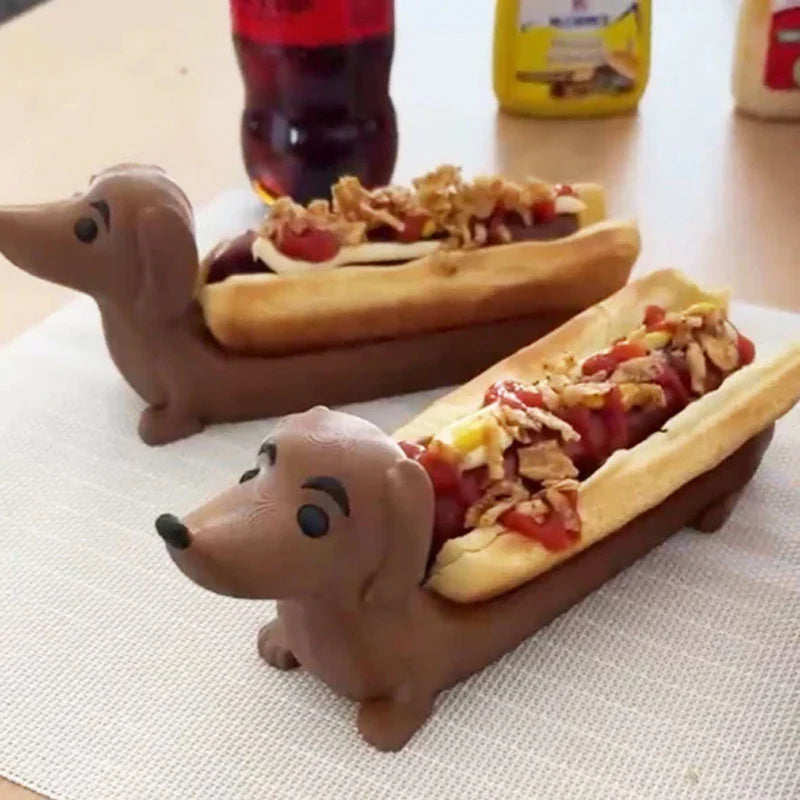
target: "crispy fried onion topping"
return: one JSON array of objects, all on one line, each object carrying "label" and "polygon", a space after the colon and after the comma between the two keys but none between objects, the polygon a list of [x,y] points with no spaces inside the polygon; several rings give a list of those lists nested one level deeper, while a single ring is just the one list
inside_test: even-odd
[{"label": "crispy fried onion topping", "polygon": [[568,531],[581,531],[581,521],[579,515],[574,506],[574,497],[579,487],[577,480],[572,479],[546,480],[542,490],[532,495],[518,480],[504,480],[494,484],[466,511],[465,524],[468,528],[487,527],[496,524],[503,514],[512,509],[542,523],[552,511],[562,519]]},{"label": "crispy fried onion topping", "polygon": [[619,364],[610,377],[610,381],[614,383],[651,383],[662,372],[666,362],[664,355],[660,352],[654,352],[649,355],[631,358]]},{"label": "crispy fried onion topping", "polygon": [[713,364],[725,373],[736,369],[739,365],[739,355],[736,335],[730,324],[721,326],[718,334],[702,331],[698,333],[698,338],[703,350]]},{"label": "crispy fried onion topping", "polygon": [[500,402],[494,409],[495,416],[500,423],[516,440],[522,443],[529,443],[532,439],[531,434],[547,429],[554,431],[559,434],[564,441],[576,441],[581,437],[571,425],[559,417],[547,410],[534,407],[522,409],[511,407]]},{"label": "crispy fried onion topping", "polygon": [[502,480],[491,485],[484,493],[467,511],[465,517],[465,525],[469,528],[486,527],[495,523],[502,514],[529,498],[529,493],[519,480]]},{"label": "crispy fried onion topping", "polygon": [[581,531],[581,521],[569,495],[573,494],[578,491],[579,485],[576,480],[563,480],[545,483],[544,496],[552,508],[563,520],[566,528],[571,531]]},{"label": "crispy fried onion topping", "polygon": [[534,223],[533,205],[556,199],[556,187],[537,179],[529,179],[523,183],[513,182],[498,176],[480,176],[469,182],[463,179],[459,168],[446,164],[412,181],[412,188],[394,185],[367,190],[356,177],[344,176],[331,188],[332,201],[314,200],[305,207],[283,196],[274,203],[259,233],[274,240],[280,247],[283,230],[288,229],[298,235],[311,228],[327,230],[335,235],[342,247],[365,243],[371,230],[386,227],[402,233],[409,219],[424,220],[421,236],[427,238],[436,235],[448,246],[477,247],[489,241],[500,243],[512,241],[510,231],[497,211],[515,212],[528,227]]},{"label": "crispy fried onion topping", "polygon": [[653,406],[665,407],[666,403],[666,398],[664,390],[660,385],[652,383],[623,383],[618,386],[621,394],[623,407],[627,411],[635,407],[643,408]]},{"label": "crispy fried onion topping", "polygon": [[686,348],[686,361],[690,377],[692,391],[700,395],[705,392],[705,383],[707,371],[706,360],[702,349],[696,341],[692,340],[688,344]]},{"label": "crispy fried onion topping", "polygon": [[558,480],[578,477],[578,471],[571,460],[562,450],[557,441],[553,440],[546,440],[530,446],[518,449],[519,466],[518,470],[520,475],[531,480],[541,481]]},{"label": "crispy fried onion topping", "polygon": [[561,398],[566,406],[572,406],[580,404],[585,405],[591,408],[598,408],[602,407],[605,401],[605,397],[613,387],[612,383],[604,381],[596,382],[581,382],[565,386],[561,393]]}]

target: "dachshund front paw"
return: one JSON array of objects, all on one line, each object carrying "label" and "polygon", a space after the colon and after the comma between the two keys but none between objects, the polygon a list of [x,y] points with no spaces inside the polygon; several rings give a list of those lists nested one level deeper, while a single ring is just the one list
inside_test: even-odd
[{"label": "dachshund front paw", "polygon": [[204,426],[200,420],[189,415],[183,415],[175,413],[168,407],[151,407],[145,409],[140,418],[138,429],[141,438],[147,445],[156,446],[167,444],[193,435],[202,431]]},{"label": "dachshund front paw", "polygon": [[290,670],[299,666],[299,662],[285,643],[279,620],[274,620],[260,630],[258,637],[258,652],[262,659],[275,668],[282,670]]},{"label": "dachshund front paw", "polygon": [[405,701],[399,701],[391,698],[375,699],[363,702],[359,708],[358,719],[358,730],[365,741],[377,749],[386,752],[393,752],[401,750],[427,720],[433,708],[433,698],[429,697]]},{"label": "dachshund front paw", "polygon": [[713,533],[720,529],[727,521],[734,509],[739,499],[742,490],[728,494],[716,501],[709,506],[691,523],[691,527],[698,531],[705,533]]}]

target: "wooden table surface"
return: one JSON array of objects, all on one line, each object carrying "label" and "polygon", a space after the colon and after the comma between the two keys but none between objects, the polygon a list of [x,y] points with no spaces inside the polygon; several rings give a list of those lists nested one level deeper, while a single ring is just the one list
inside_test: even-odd
[{"label": "wooden table surface", "polygon": [[[537,175],[556,181],[596,180],[606,184],[612,213],[638,216],[645,246],[636,273],[677,265],[704,282],[731,286],[739,299],[800,310],[800,125],[764,123],[735,116],[728,86],[737,0],[662,0],[655,4],[654,61],[650,85],[637,115],[597,120],[539,121],[497,113],[490,82],[492,3],[476,0],[403,0],[397,3],[397,45],[392,90],[400,121],[400,154],[395,177],[402,181],[443,161],[461,164],[467,174],[497,171],[512,176]],[[95,170],[119,161],[142,160],[163,165],[178,179],[198,207],[223,189],[245,184],[238,146],[238,121],[242,93],[229,36],[225,0],[139,0],[120,8],[103,0],[54,0],[0,28],[0,205],[67,196],[82,187]],[[0,258],[0,343],[39,321],[66,300],[70,293],[21,274]],[[28,800],[36,795],[0,779],[0,800]]]}]

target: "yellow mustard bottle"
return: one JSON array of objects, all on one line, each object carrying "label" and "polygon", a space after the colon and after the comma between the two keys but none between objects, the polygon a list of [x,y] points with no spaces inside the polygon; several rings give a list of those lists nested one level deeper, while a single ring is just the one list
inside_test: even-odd
[{"label": "yellow mustard bottle", "polygon": [[497,0],[494,39],[494,90],[500,106],[512,112],[538,116],[585,116],[604,115],[628,111],[636,107],[646,87],[650,68],[651,0]]}]

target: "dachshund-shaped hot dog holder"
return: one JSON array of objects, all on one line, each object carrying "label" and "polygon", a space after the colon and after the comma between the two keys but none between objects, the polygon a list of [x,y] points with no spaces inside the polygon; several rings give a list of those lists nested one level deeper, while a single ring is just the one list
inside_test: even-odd
[{"label": "dachshund-shaped hot dog holder", "polygon": [[258,633],[258,650],[266,662],[279,669],[305,668],[337,693],[359,702],[358,728],[366,742],[384,751],[401,749],[431,714],[438,694],[488,666],[684,526],[712,533],[724,523],[740,492],[754,474],[771,439],[773,425],[758,434],[713,469],[690,481],[660,504],[587,549],[517,589],[484,602],[458,605],[436,594],[425,585],[433,527],[433,488],[423,467],[406,456],[395,441],[372,424],[350,415],[320,407],[285,418],[258,450],[257,467],[246,472],[241,483],[182,519],[165,513],[155,525],[177,567],[194,582],[219,594],[252,599],[277,599],[277,617]]},{"label": "dachshund-shaped hot dog holder", "polygon": [[[108,349],[122,376],[147,405],[139,424],[140,437],[149,444],[164,444],[199,432],[205,425],[269,417],[306,409],[318,403],[335,405],[459,383],[560,325],[578,308],[361,344],[269,357],[237,354],[220,346],[208,330],[197,294],[201,274],[190,203],[179,187],[158,168],[123,164],[95,175],[87,191],[65,201],[36,206],[0,208],[0,252],[28,273],[90,295],[98,304]],[[602,299],[604,287],[598,286],[599,296],[588,298],[587,304]]]}]

